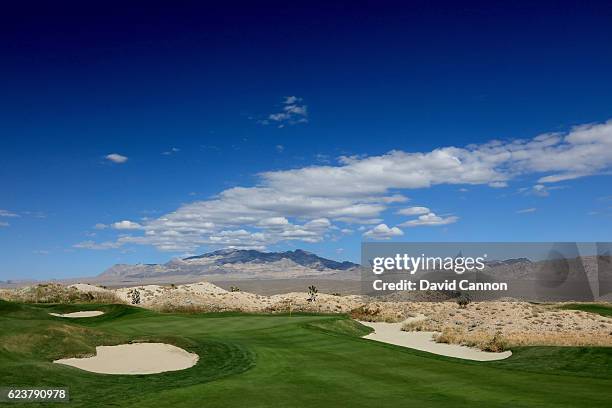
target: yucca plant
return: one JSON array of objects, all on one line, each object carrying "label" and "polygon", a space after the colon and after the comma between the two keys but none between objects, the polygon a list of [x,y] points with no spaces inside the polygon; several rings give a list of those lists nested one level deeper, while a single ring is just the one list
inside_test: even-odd
[{"label": "yucca plant", "polygon": [[308,290],[309,298],[306,300],[310,302],[315,302],[317,297],[318,291],[318,289],[313,285],[312,285],[308,287]]}]

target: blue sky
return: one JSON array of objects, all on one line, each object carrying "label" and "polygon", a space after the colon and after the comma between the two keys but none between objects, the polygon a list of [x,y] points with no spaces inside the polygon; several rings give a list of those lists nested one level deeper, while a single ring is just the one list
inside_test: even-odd
[{"label": "blue sky", "polygon": [[282,250],[301,248],[335,259],[358,260],[361,240],[440,241],[607,241],[611,240],[612,94],[612,7],[604,4],[558,3],[454,6],[437,2],[357,2],[299,6],[283,2],[219,6],[188,2],[170,9],[147,1],[147,7],[84,9],[77,5],[47,9],[43,2],[35,8],[9,10],[0,17],[2,97],[0,101],[0,136],[2,142],[0,216],[0,279],[94,276],[115,263],[163,262],[173,257],[230,246]]}]

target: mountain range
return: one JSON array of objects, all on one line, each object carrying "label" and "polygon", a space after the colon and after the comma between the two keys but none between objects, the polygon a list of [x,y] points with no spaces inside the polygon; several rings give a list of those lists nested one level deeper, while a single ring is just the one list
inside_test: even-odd
[{"label": "mountain range", "polygon": [[186,258],[177,258],[163,264],[117,264],[108,269],[98,276],[98,280],[127,282],[134,281],[156,281],[169,280],[184,281],[196,278],[229,280],[238,279],[273,279],[306,278],[314,277],[340,279],[344,278],[355,279],[359,277],[359,265],[348,261],[340,262],[320,257],[312,253],[298,249],[293,251],[279,252],[263,252],[255,250],[233,249],[225,249]]}]

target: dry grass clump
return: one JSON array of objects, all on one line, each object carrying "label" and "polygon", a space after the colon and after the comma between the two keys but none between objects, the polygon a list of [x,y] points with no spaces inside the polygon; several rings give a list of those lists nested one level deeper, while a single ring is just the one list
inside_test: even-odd
[{"label": "dry grass clump", "polygon": [[591,333],[586,337],[582,331],[553,331],[531,332],[507,332],[497,331],[493,334],[485,331],[476,331],[470,332],[458,327],[445,327],[440,334],[434,336],[435,341],[441,343],[465,345],[465,346],[476,347],[485,351],[500,352],[514,347],[523,346],[569,346],[573,347],[598,346],[612,346],[612,333],[608,334],[604,333]]},{"label": "dry grass clump", "polygon": [[410,332],[417,331],[415,332],[425,331],[429,331],[431,330],[427,323],[428,322],[424,319],[417,319],[419,320],[414,320],[406,322],[402,325],[401,330],[403,331]]},{"label": "dry grass clump", "polygon": [[519,332],[508,333],[504,335],[508,343],[512,346],[564,346],[579,347],[592,346],[608,347],[612,346],[612,333],[590,333],[587,335],[581,331],[558,331],[554,332],[523,333]]},{"label": "dry grass clump", "polygon": [[370,322],[378,322],[395,323],[404,320],[407,316],[406,312],[394,310],[391,308],[384,308],[377,304],[373,303],[360,306],[350,311],[350,315],[353,319]]},{"label": "dry grass clump", "polygon": [[482,331],[473,332],[469,333],[459,328],[446,327],[441,333],[434,336],[434,340],[439,343],[456,344],[472,347],[475,347],[484,351],[495,352],[501,352],[507,350],[509,346],[508,342],[500,331],[499,331],[492,335],[489,333]]},{"label": "dry grass clump", "polygon": [[11,291],[2,291],[2,299],[27,303],[123,303],[113,292],[107,291],[99,291],[83,292],[73,287],[68,287],[58,284],[41,284]]}]

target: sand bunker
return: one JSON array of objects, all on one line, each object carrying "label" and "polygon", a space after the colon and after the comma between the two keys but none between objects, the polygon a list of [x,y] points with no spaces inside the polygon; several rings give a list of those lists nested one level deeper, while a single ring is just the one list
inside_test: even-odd
[{"label": "sand bunker", "polygon": [[474,348],[458,345],[440,343],[436,343],[433,339],[434,332],[406,332],[401,330],[402,325],[406,322],[395,323],[361,322],[360,323],[372,328],[376,331],[363,337],[364,338],[419,350],[445,356],[478,361],[488,361],[501,360],[507,358],[512,355],[511,351],[507,351],[499,353],[487,352]]},{"label": "sand bunker", "polygon": [[137,343],[113,346],[96,346],[96,355],[88,358],[72,358],[56,360],[54,363],[69,365],[87,371],[106,374],[126,374],[130,375],[145,374],[152,374],[186,369],[195,365],[200,357],[196,354],[190,353],[176,346],[160,343]]},{"label": "sand bunker", "polygon": [[105,313],[101,311],[78,311],[80,312],[75,312],[63,314],[53,313],[49,313],[50,315],[58,317],[71,318],[76,318],[93,317],[97,316],[102,315]]}]

